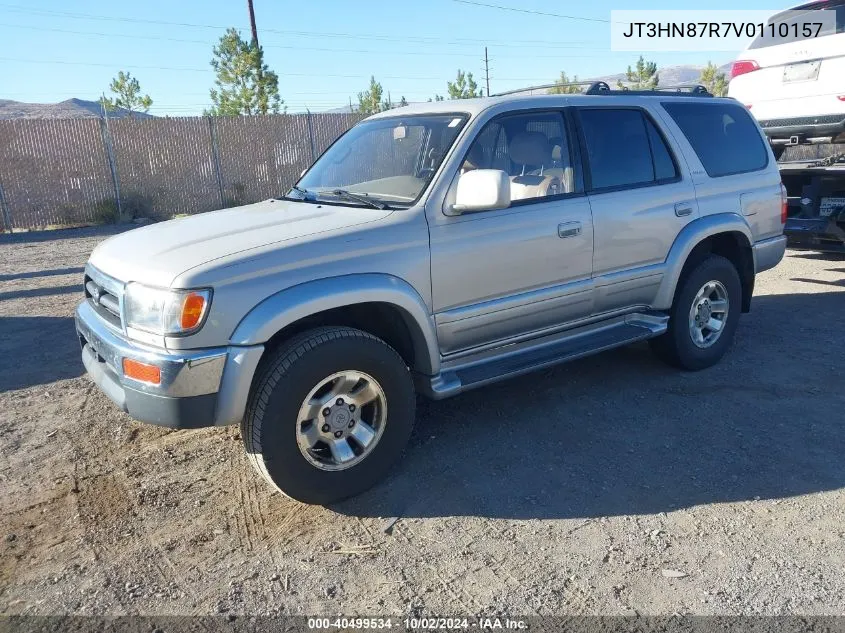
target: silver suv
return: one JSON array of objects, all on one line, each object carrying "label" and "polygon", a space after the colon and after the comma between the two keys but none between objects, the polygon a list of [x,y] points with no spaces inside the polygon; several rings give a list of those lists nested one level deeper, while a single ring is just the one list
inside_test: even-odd
[{"label": "silver suv", "polygon": [[522,96],[416,104],[369,117],[337,140],[285,196],[260,203],[147,226],[108,239],[93,251],[85,272],[85,298],[75,314],[84,363],[94,382],[122,409],[138,420],[180,429],[241,423],[244,446],[258,472],[286,495],[308,503],[330,503],[360,493],[380,481],[401,454],[412,432],[416,392],[438,399],[530,371],[648,338],[658,356],[680,369],[699,370],[717,363],[731,344],[741,312],[749,311],[756,273],[775,266],[784,255],[784,195],[774,158],[757,124],[737,101],[700,95],[603,91],[597,94]]}]

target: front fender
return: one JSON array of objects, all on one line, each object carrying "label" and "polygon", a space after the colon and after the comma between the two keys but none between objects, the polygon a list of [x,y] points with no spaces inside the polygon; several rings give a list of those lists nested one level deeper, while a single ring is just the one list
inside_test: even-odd
[{"label": "front fender", "polygon": [[433,318],[419,293],[407,282],[395,276],[385,274],[367,273],[327,278],[308,282],[288,288],[269,297],[257,305],[241,320],[230,338],[232,345],[248,346],[266,343],[275,334],[287,326],[303,318],[332,309],[355,304],[376,302],[389,304],[399,309],[411,334],[416,358],[415,370],[432,375],[439,371],[439,354]]},{"label": "front fender", "polygon": [[749,245],[753,243],[752,232],[746,221],[741,215],[734,213],[720,213],[701,217],[687,224],[681,231],[674,242],[665,263],[664,276],[652,307],[659,310],[668,310],[671,306],[674,299],[675,291],[685,264],[692,250],[704,240],[714,235],[733,232],[740,233],[745,237]]}]

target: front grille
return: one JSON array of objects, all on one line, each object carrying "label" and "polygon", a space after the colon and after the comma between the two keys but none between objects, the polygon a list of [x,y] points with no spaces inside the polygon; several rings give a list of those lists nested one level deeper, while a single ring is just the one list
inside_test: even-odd
[{"label": "front grille", "polygon": [[86,270],[84,281],[84,288],[85,296],[89,303],[96,313],[108,323],[118,329],[122,328],[120,309],[119,285],[104,277],[101,277],[90,270]]},{"label": "front grille", "polygon": [[835,115],[814,116],[772,119],[760,121],[760,124],[763,129],[778,127],[815,125],[834,124],[842,122],[845,118],[842,114],[833,114]]}]

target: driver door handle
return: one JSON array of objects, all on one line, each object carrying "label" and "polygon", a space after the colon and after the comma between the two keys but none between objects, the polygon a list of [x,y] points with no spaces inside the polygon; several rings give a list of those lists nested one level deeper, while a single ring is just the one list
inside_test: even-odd
[{"label": "driver door handle", "polygon": [[577,221],[572,221],[558,224],[558,237],[563,239],[580,235],[582,230],[581,222]]}]

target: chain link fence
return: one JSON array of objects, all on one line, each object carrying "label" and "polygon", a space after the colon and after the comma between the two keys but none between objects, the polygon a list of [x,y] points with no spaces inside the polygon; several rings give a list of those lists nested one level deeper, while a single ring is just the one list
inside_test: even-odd
[{"label": "chain link fence", "polygon": [[162,219],[179,214],[192,214],[257,201],[280,195],[295,182],[301,172],[340,135],[364,117],[357,114],[320,113],[245,117],[192,117],[137,119],[106,119],[0,120],[0,227],[5,230],[92,223],[139,217]]}]

